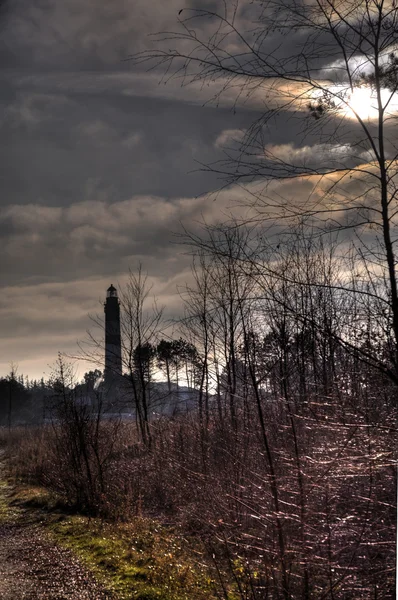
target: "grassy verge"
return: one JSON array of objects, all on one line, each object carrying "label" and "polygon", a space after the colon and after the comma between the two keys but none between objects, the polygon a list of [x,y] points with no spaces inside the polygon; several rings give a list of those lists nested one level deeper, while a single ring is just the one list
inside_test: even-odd
[{"label": "grassy verge", "polygon": [[7,484],[3,481],[0,481],[0,524],[6,522],[10,520],[10,507],[7,496],[8,488]]},{"label": "grassy verge", "polygon": [[3,459],[4,455],[4,451],[0,446],[0,524],[5,523],[9,523],[15,521],[19,516],[19,510],[13,506],[13,499],[14,489],[7,480],[5,476],[4,469],[4,464]]},{"label": "grassy verge", "polygon": [[54,541],[58,544],[71,550],[115,596],[121,600],[210,600],[214,598],[212,582],[205,567],[200,562],[200,558],[176,532],[152,520],[139,518],[128,524],[112,524],[78,515],[68,515],[62,508],[54,497],[41,488],[22,486],[10,486],[2,481],[0,485],[0,519],[6,520],[25,519],[28,515],[30,521],[35,520],[45,527]]},{"label": "grassy verge", "polygon": [[111,525],[75,516],[52,524],[51,531],[57,541],[72,550],[89,566],[92,571],[123,599],[148,600],[208,600],[213,597],[211,590],[211,581],[207,579],[205,571],[197,565],[192,566],[192,560],[175,535],[152,521],[139,519],[128,525]]}]

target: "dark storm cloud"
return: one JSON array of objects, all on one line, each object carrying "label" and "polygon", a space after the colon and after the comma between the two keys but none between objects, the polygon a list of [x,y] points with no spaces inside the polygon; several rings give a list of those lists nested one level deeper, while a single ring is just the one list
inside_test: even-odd
[{"label": "dark storm cloud", "polygon": [[[159,32],[184,31],[177,23],[177,18],[183,20],[188,19],[188,26],[198,25],[198,35],[205,41],[219,24],[209,19],[196,20],[191,18],[206,10],[218,13],[234,21],[238,29],[246,33],[249,40],[253,39],[253,21],[264,13],[261,3],[244,2],[227,4],[221,1],[182,0],[119,0],[109,3],[92,0],[69,0],[63,3],[52,0],[34,0],[28,3],[23,0],[15,0],[9,3],[0,25],[2,29],[0,65],[28,68],[38,71],[85,71],[111,69],[129,69],[129,65],[123,61],[129,56],[147,48],[152,44],[147,35]],[[291,52],[306,43],[309,33],[305,30],[292,31],[281,46],[272,34],[262,40],[262,52],[275,51],[277,45],[279,57],[289,56]],[[226,42],[234,52],[245,48],[237,35],[227,37]],[[320,66],[329,61],[325,57],[317,59]],[[181,41],[179,47],[188,49],[189,45]],[[174,46],[175,42],[168,40],[165,47]],[[235,13],[235,4],[239,8]],[[280,18],[284,15],[281,9]]]},{"label": "dark storm cloud", "polygon": [[173,233],[180,229],[180,222],[193,227],[201,221],[215,222],[221,218],[229,202],[229,196],[220,199],[218,203],[210,202],[205,204],[202,198],[184,198],[172,200],[153,196],[137,196],[127,200],[111,203],[103,201],[82,201],[62,208],[31,204],[9,206],[0,211],[1,243],[3,250],[3,272],[7,279],[16,281],[27,272],[45,280],[46,276],[57,277],[61,274],[64,280],[77,277],[87,277],[93,274],[119,273],[128,268],[128,263],[140,259],[152,265],[151,272],[156,275],[164,272],[164,266],[169,258],[173,258],[182,250],[172,245]]},{"label": "dark storm cloud", "polygon": [[32,202],[56,204],[96,197],[106,194],[110,200],[117,200],[133,193],[160,193],[164,191],[171,195],[200,192],[200,177],[188,177],[188,171],[195,169],[195,158],[199,159],[211,139],[211,129],[215,127],[213,135],[217,135],[220,123],[208,123],[208,128],[201,126],[203,119],[196,119],[194,112],[187,107],[180,107],[179,114],[186,124],[185,135],[178,127],[176,121],[177,106],[167,102],[158,103],[148,100],[144,103],[131,99],[125,100],[114,97],[111,102],[98,97],[63,98],[26,93],[18,95],[13,104],[6,107],[4,120],[1,128],[4,144],[0,152],[2,159],[1,171],[3,188],[8,202]]},{"label": "dark storm cloud", "polygon": [[[203,218],[211,223],[224,219],[230,207],[242,203],[242,190],[229,188],[214,202],[200,195],[223,184],[216,176],[199,170],[199,163],[211,163],[222,156],[222,146],[233,144],[263,111],[266,88],[259,86],[251,96],[240,99],[236,115],[232,111],[237,89],[226,89],[216,110],[211,103],[203,107],[224,85],[223,79],[206,88],[199,82],[185,88],[177,78],[164,85],[158,72],[145,73],[145,64],[135,68],[124,58],[149,46],[148,33],[176,29],[178,11],[185,6],[210,10],[224,3],[199,0],[116,0],[107,3],[96,0],[30,0],[12,0],[0,15],[0,154],[1,205],[0,210],[0,241],[2,249],[2,292],[0,296],[0,327],[4,334],[0,344],[0,369],[6,373],[10,361],[19,362],[22,371],[36,374],[51,362],[58,349],[72,353],[77,338],[81,339],[90,323],[86,314],[96,312],[110,281],[123,283],[126,272],[142,261],[161,303],[167,303],[169,314],[177,316],[180,304],[174,290],[189,277],[189,257],[174,242],[173,232],[179,232],[180,222],[194,229]],[[300,121],[283,114],[275,119],[273,130],[265,132],[264,143],[278,150],[280,154],[318,164],[320,152],[333,153],[335,149],[316,146],[309,135],[302,145]],[[312,191],[311,181],[277,183],[269,192],[299,200]],[[248,30],[254,5],[248,2],[245,10],[237,13],[238,23]],[[282,51],[287,54],[300,36],[286,38]],[[213,30],[211,22],[201,23],[203,39]],[[239,50],[236,40],[231,40],[231,51]],[[272,36],[265,43],[273,46]]]},{"label": "dark storm cloud", "polygon": [[92,0],[69,0],[65,2],[55,2],[51,0],[33,0],[29,2],[22,0],[13,0],[3,18],[2,31],[3,56],[7,59],[7,66],[32,67],[43,70],[54,67],[58,69],[101,69],[121,61],[132,51],[136,51],[147,44],[146,39],[148,33],[166,28],[173,23],[181,2],[174,0],[149,2],[145,0],[119,0],[109,3]]},{"label": "dark storm cloud", "polygon": [[[54,207],[34,205],[16,205],[5,207],[0,214],[0,224],[3,265],[3,281],[9,283],[2,288],[0,307],[0,325],[3,335],[0,345],[0,366],[6,373],[11,359],[17,361],[25,372],[40,369],[42,364],[49,364],[59,348],[72,355],[76,353],[76,341],[84,339],[86,329],[93,327],[87,313],[102,315],[101,301],[110,282],[123,286],[129,269],[135,270],[140,260],[149,273],[154,293],[167,308],[166,315],[176,318],[181,310],[181,302],[176,292],[177,286],[181,289],[190,278],[189,258],[187,248],[175,243],[172,232],[178,230],[180,220],[192,230],[200,231],[200,222],[215,223],[226,219],[232,205],[235,214],[239,212],[236,207],[245,202],[245,195],[240,187],[227,189],[218,195],[217,202],[204,202],[202,198],[181,198],[172,200],[160,197],[140,196],[112,204],[102,201],[77,202],[66,207]],[[318,179],[305,178],[300,180],[273,182],[268,186],[265,198],[274,199],[293,198],[298,205],[310,196],[316,205],[328,186],[333,185],[333,177],[321,185]],[[343,200],[350,187],[357,191],[362,182],[358,176],[355,181],[347,180],[347,190],[340,189]],[[257,195],[262,184],[251,185],[251,192]],[[249,214],[248,208],[244,205],[241,209],[246,218]],[[336,220],[340,217],[335,212],[332,217]]]}]

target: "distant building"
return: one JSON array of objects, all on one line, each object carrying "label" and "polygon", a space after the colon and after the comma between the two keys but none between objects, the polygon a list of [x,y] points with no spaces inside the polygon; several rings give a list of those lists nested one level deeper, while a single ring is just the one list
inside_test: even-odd
[{"label": "distant building", "polygon": [[107,290],[106,300],[104,304],[105,320],[105,360],[104,383],[107,388],[111,387],[122,374],[121,336],[120,327],[120,305],[116,289],[112,284]]},{"label": "distant building", "polygon": [[[95,408],[100,398],[103,402],[102,409],[105,415],[118,414],[124,418],[136,419],[137,415],[137,405],[141,407],[143,391],[141,387],[142,383],[135,372],[122,375],[121,327],[120,318],[120,304],[116,288],[112,285],[107,289],[106,300],[104,304],[105,320],[105,365],[103,381],[94,390],[94,383],[89,392],[86,385],[80,401],[81,405],[90,405]],[[174,383],[149,381],[145,385],[145,401],[149,419],[165,416],[174,416],[189,412],[197,407],[199,394],[197,390],[184,386],[179,386]]]}]

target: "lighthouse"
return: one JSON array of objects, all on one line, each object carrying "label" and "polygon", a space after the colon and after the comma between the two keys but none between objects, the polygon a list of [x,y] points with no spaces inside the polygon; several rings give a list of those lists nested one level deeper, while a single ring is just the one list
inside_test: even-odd
[{"label": "lighthouse", "polygon": [[104,375],[105,385],[111,385],[117,377],[122,374],[121,344],[120,323],[120,306],[116,288],[112,284],[107,290],[106,300],[104,304],[105,320],[105,370]]}]

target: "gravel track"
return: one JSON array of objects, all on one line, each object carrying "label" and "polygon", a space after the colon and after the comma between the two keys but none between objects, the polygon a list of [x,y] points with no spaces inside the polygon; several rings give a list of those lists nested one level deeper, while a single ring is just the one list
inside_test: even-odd
[{"label": "gravel track", "polygon": [[70,551],[59,547],[49,539],[44,528],[41,524],[29,519],[29,511],[12,514],[7,522],[0,523],[0,600],[109,600],[115,598],[112,594],[104,589]]}]

